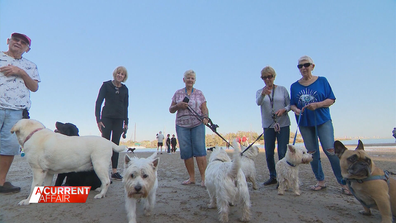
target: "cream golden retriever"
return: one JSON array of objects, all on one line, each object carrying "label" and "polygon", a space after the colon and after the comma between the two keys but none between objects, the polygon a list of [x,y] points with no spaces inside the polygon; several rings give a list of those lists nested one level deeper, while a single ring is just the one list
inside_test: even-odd
[{"label": "cream golden retriever", "polygon": [[127,146],[118,146],[112,142],[100,136],[67,136],[56,133],[49,129],[46,129],[44,125],[37,120],[27,119],[22,119],[15,124],[11,130],[11,133],[15,133],[19,142],[25,153],[28,162],[33,171],[33,181],[31,187],[31,191],[27,199],[20,201],[18,205],[28,205],[33,190],[35,186],[51,186],[53,175],[58,173],[77,172],[90,170],[94,169],[101,183],[100,193],[93,198],[101,198],[105,197],[107,191],[110,183],[109,173],[108,173],[112,155],[112,151],[120,152],[126,150]]}]

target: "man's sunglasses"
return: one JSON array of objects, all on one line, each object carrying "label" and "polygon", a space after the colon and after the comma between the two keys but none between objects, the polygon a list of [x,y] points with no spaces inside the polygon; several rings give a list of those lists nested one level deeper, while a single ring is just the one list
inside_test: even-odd
[{"label": "man's sunglasses", "polygon": [[299,64],[297,65],[298,69],[301,69],[303,67],[307,68],[308,67],[313,63],[305,63],[303,64]]}]

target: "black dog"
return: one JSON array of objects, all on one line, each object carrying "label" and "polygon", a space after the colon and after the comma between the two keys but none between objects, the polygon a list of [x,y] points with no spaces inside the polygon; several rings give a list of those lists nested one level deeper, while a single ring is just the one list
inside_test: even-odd
[{"label": "black dog", "polygon": [[[74,172],[58,174],[55,184],[55,186],[68,186],[91,186],[91,190],[95,190],[95,189],[100,187],[101,186],[101,182],[94,171],[93,169],[92,171],[76,172]],[[80,131],[78,129],[74,124],[70,123],[66,123],[56,122],[56,128],[55,132],[56,132],[69,136],[79,136],[78,132]],[[64,185],[63,182],[66,177],[66,181]]]}]

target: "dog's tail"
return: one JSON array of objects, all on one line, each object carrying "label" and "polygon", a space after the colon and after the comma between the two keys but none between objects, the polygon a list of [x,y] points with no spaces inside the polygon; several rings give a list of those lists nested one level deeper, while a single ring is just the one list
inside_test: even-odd
[{"label": "dog's tail", "polygon": [[118,152],[128,151],[128,147],[125,145],[116,145],[114,142],[112,147],[113,151]]},{"label": "dog's tail", "polygon": [[240,152],[241,154],[240,148],[238,143],[235,138],[232,144],[232,146],[234,149],[233,157],[232,166],[228,174],[230,178],[236,178],[238,174],[239,170],[241,167],[241,157]]}]

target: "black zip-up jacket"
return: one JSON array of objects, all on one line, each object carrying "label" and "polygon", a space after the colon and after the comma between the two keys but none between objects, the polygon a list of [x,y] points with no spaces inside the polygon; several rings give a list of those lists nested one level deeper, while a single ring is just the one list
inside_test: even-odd
[{"label": "black zip-up jacket", "polygon": [[[97,123],[101,121],[102,118],[116,118],[123,119],[125,125],[128,125],[128,110],[129,96],[128,89],[123,83],[120,88],[116,88],[113,84],[111,80],[103,83],[101,87],[96,101],[95,112],[96,119]],[[102,110],[102,114],[100,111],[104,99],[105,103]]]}]

